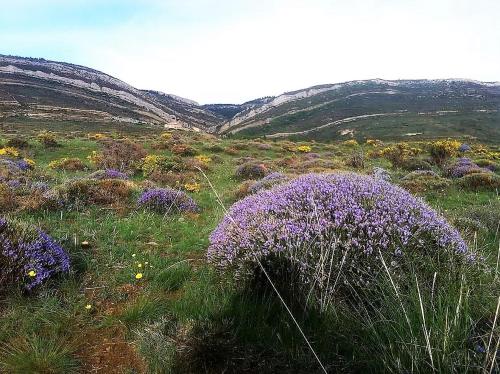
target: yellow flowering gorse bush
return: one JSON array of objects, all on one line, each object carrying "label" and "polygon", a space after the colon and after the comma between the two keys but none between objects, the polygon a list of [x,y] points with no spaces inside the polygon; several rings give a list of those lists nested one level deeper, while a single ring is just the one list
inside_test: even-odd
[{"label": "yellow flowering gorse bush", "polygon": [[297,151],[304,153],[308,153],[311,152],[312,148],[310,146],[306,145],[302,145],[297,147]]},{"label": "yellow flowering gorse bush", "polygon": [[0,149],[0,155],[3,155],[13,157],[19,157],[19,152],[16,148],[12,147],[5,147]]}]

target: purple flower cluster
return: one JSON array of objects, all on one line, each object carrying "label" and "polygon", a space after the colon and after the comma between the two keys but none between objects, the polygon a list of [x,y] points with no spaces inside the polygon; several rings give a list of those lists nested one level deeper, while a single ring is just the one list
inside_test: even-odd
[{"label": "purple flower cluster", "polygon": [[458,159],[452,164],[447,167],[446,172],[447,176],[454,178],[460,178],[466,175],[476,173],[481,173],[490,172],[489,169],[479,167],[478,165],[468,158],[463,157]]},{"label": "purple flower cluster", "polygon": [[106,179],[117,179],[126,180],[130,179],[128,175],[124,173],[114,169],[106,169],[102,170],[99,170],[93,173],[88,178],[101,180]]},{"label": "purple flower cluster", "polygon": [[458,151],[461,153],[463,153],[471,151],[471,147],[468,144],[464,143],[459,146]]},{"label": "purple flower cluster", "polygon": [[287,181],[289,177],[279,172],[274,172],[269,174],[263,178],[251,185],[249,189],[249,193],[254,194],[262,190],[267,189]]},{"label": "purple flower cluster", "polygon": [[276,256],[285,258],[299,267],[300,275],[307,284],[317,282],[318,266],[330,263],[330,257],[338,265],[345,254],[351,261],[355,271],[370,269],[366,264],[381,262],[377,259],[379,251],[385,256],[388,263],[402,261],[406,254],[425,254],[443,251],[452,254],[466,254],[468,249],[460,234],[426,204],[403,189],[384,181],[352,173],[339,174],[311,174],[300,177],[286,184],[247,197],[233,205],[228,213],[210,236],[210,244],[207,255],[209,261],[222,271],[233,271],[236,277],[243,277],[252,274],[257,267],[257,258],[264,262]]},{"label": "purple flower cluster", "polygon": [[169,188],[153,188],[143,192],[139,198],[137,203],[139,207],[148,209],[163,214],[183,212],[198,212],[199,208],[195,201],[182,191]]},{"label": "purple flower cluster", "polygon": [[0,289],[14,282],[19,284],[27,290],[31,290],[53,276],[60,273],[67,273],[70,268],[70,262],[69,257],[65,250],[50,237],[45,233],[37,229],[32,228],[16,222],[8,221],[4,218],[0,217]]}]

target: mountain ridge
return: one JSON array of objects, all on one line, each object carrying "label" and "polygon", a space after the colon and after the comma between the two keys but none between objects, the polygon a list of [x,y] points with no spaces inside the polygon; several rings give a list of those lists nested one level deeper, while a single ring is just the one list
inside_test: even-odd
[{"label": "mountain ridge", "polygon": [[[462,131],[469,135],[480,135],[481,129],[487,128],[485,136],[499,137],[500,82],[483,82],[466,78],[385,80],[378,78],[317,85],[287,92],[277,96],[266,96],[239,104],[199,104],[193,100],[155,90],[138,89],[117,78],[86,66],[37,58],[0,55],[0,116],[36,119],[129,123],[138,125],[147,124],[169,128],[181,128],[230,136],[256,137],[261,136],[272,138],[293,137],[327,140],[339,138],[341,133],[359,137],[369,133],[375,125],[402,136],[404,130],[411,134],[421,132],[428,134],[433,133],[432,121],[437,122],[436,128],[446,134],[440,123],[445,118],[450,134]],[[398,127],[397,121],[415,123]],[[475,125],[469,128],[463,124],[468,121]]]}]

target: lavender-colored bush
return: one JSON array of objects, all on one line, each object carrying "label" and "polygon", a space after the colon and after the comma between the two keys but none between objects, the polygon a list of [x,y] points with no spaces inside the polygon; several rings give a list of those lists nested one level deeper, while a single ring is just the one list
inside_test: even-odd
[{"label": "lavender-colored bush", "polygon": [[114,169],[106,169],[102,170],[99,170],[93,173],[88,178],[101,180],[106,179],[116,179],[127,180],[130,178],[127,174]]},{"label": "lavender-colored bush", "polygon": [[461,153],[463,153],[471,151],[471,149],[470,145],[466,144],[467,143],[463,143],[459,146],[458,151]]},{"label": "lavender-colored bush", "polygon": [[262,190],[271,188],[272,187],[285,182],[289,179],[287,176],[279,172],[274,172],[270,174],[259,180],[250,186],[248,190],[249,193],[254,194]]},{"label": "lavender-colored bush", "polygon": [[381,253],[386,263],[395,269],[405,264],[405,260],[421,255],[425,257],[449,255],[463,257],[468,254],[468,248],[458,232],[421,200],[402,189],[387,182],[356,174],[347,173],[325,175],[311,174],[300,177],[287,184],[249,196],[233,205],[228,214],[210,236],[208,259],[218,270],[232,272],[237,279],[250,279],[259,270],[257,259],[271,270],[275,261],[286,261],[289,265],[289,272],[297,273],[301,286],[314,290],[318,301],[332,300],[324,295],[332,295],[337,283],[336,278],[341,275],[341,284],[365,286],[381,268]]},{"label": "lavender-colored bush", "polygon": [[0,217],[0,290],[5,287],[12,284],[17,284],[29,291],[43,283],[50,278],[59,273],[67,273],[70,268],[70,262],[69,257],[63,248],[44,232],[14,221],[9,221],[4,218]]},{"label": "lavender-colored bush", "polygon": [[482,168],[478,166],[478,165],[468,158],[463,157],[458,159],[453,163],[446,168],[446,175],[452,178],[460,178],[466,175],[475,173],[479,173],[490,172],[489,169]]},{"label": "lavender-colored bush", "polygon": [[139,207],[151,210],[163,214],[185,212],[198,212],[199,208],[195,201],[182,191],[169,188],[153,188],[143,192],[139,198],[137,203]]}]

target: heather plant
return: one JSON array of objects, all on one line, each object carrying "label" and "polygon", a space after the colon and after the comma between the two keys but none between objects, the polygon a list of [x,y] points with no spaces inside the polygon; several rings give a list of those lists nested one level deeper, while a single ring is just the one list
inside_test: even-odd
[{"label": "heather plant", "polygon": [[[301,296],[312,295],[322,311],[327,309],[339,287],[345,292],[376,283],[377,276],[383,267],[383,259],[394,272],[402,272],[410,266],[416,266],[421,276],[429,277],[427,265],[423,265],[425,259],[448,259],[450,264],[475,258],[457,231],[422,201],[403,190],[386,182],[355,174],[339,174],[321,175],[311,174],[298,178],[287,184],[249,196],[233,205],[226,216],[211,235],[207,258],[220,271],[232,273],[238,279],[254,279],[261,263],[270,273],[285,277]],[[294,274],[291,279],[287,275]]]},{"label": "heather plant", "polygon": [[458,159],[453,163],[446,168],[445,171],[446,175],[452,178],[460,178],[466,175],[477,173],[486,173],[491,171],[484,168],[479,167],[478,165],[468,158],[463,157]]},{"label": "heather plant", "polygon": [[479,167],[487,169],[491,171],[496,172],[500,171],[500,165],[496,162],[492,160],[486,159],[479,159],[474,162],[479,166]]},{"label": "heather plant", "polygon": [[69,257],[65,250],[49,236],[41,230],[33,228],[16,221],[0,218],[0,290],[4,291],[9,285],[19,286],[29,291],[42,284],[50,278],[58,274],[69,272],[70,266],[70,262]]},{"label": "heather plant", "polygon": [[243,164],[238,167],[235,172],[236,177],[243,179],[257,179],[262,178],[268,174],[269,172],[268,168],[262,163],[251,161]]},{"label": "heather plant", "polygon": [[137,202],[138,207],[154,211],[161,214],[188,212],[195,213],[199,211],[199,208],[195,201],[182,191],[169,188],[155,188],[144,191],[140,196]]},{"label": "heather plant", "polygon": [[470,147],[471,146],[465,143],[462,143],[458,148],[458,152],[462,153],[469,152],[473,149]]}]

